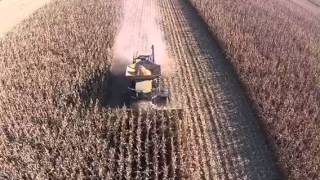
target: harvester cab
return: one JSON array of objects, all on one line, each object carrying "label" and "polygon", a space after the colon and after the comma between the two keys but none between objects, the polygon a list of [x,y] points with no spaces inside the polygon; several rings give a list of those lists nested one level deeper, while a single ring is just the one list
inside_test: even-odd
[{"label": "harvester cab", "polygon": [[166,104],[169,99],[170,94],[168,89],[161,87],[161,66],[156,64],[155,65],[154,47],[152,44],[152,51],[151,55],[140,55],[133,58],[133,62],[126,67],[126,76],[129,81],[128,93],[129,97],[130,104],[134,103],[139,101],[150,102],[155,105],[162,105]]}]

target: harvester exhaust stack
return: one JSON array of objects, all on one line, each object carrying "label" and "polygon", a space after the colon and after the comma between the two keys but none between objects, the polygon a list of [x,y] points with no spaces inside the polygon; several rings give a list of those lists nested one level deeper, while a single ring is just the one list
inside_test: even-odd
[{"label": "harvester exhaust stack", "polygon": [[154,45],[151,46],[152,52],[152,63],[155,63],[155,56]]}]

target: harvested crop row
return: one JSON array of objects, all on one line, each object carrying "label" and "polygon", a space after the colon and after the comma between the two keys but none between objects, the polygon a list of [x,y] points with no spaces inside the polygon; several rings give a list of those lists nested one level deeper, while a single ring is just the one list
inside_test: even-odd
[{"label": "harvested crop row", "polygon": [[231,69],[226,63],[219,49],[212,40],[204,25],[190,6],[183,1],[177,0],[158,1],[163,20],[162,24],[170,52],[176,64],[176,74],[172,77],[165,78],[165,82],[172,93],[172,101],[177,106],[185,107],[185,119],[183,122],[188,131],[187,138],[188,151],[194,155],[185,159],[187,171],[190,179],[242,179],[246,178],[253,179],[274,179],[279,178],[279,174],[275,168],[271,158],[270,153],[262,135],[259,131],[255,122],[255,118],[242,93],[234,75]]},{"label": "harvested crop row", "polygon": [[320,30],[319,19],[306,11],[295,6],[286,1],[232,1],[216,0],[212,1],[202,0],[191,0],[192,3],[209,26],[213,35],[216,36],[234,66],[256,109],[271,143],[275,150],[280,164],[290,179],[319,179],[320,156],[319,151],[320,133],[319,129],[320,97],[319,88]]},{"label": "harvested crop row", "polygon": [[[101,135],[105,133],[100,129],[107,123],[108,113],[100,109],[93,103],[89,103],[102,96],[103,90],[102,86],[110,65],[111,57],[111,50],[115,33],[117,29],[121,7],[117,1],[91,0],[87,1],[73,0],[55,1],[36,12],[31,18],[25,21],[0,41],[0,169],[0,179],[4,176],[14,179],[21,179],[25,178],[34,179],[64,178],[105,177],[106,173],[102,171],[106,164],[105,153],[106,145]],[[91,105],[89,109],[83,108],[84,104]]]}]

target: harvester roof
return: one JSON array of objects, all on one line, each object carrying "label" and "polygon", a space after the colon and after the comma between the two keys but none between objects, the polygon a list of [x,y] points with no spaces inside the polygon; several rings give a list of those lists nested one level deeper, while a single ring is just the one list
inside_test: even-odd
[{"label": "harvester roof", "polygon": [[134,63],[127,66],[126,71],[126,77],[127,77],[133,80],[152,80],[160,76],[161,74],[161,69],[160,65],[158,65],[146,60],[139,60]]}]

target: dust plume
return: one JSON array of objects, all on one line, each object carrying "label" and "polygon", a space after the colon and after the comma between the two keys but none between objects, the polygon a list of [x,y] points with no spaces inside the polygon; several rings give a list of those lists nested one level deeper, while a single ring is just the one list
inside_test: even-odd
[{"label": "dust plume", "polygon": [[127,0],[123,2],[123,17],[121,26],[115,40],[114,51],[115,62],[111,71],[117,73],[122,70],[116,67],[122,67],[125,65],[132,63],[133,56],[142,55],[142,54],[146,55],[151,54],[151,46],[154,45],[155,47],[155,62],[161,65],[163,74],[165,75],[169,75],[171,71],[170,70],[172,66],[171,61],[167,52],[167,49],[163,34],[160,28],[160,23],[161,18],[158,11],[156,2],[152,0]]}]

